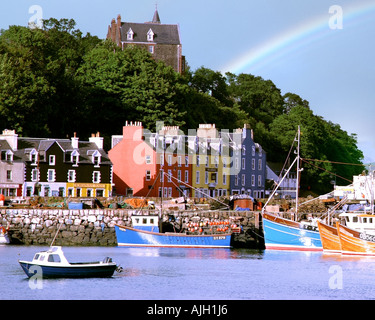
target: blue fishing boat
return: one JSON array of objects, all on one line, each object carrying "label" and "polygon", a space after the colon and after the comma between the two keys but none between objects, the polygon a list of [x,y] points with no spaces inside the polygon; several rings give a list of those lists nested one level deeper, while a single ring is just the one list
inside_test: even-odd
[{"label": "blue fishing boat", "polygon": [[317,227],[283,218],[267,213],[263,213],[263,227],[265,238],[265,243],[266,249],[283,250],[313,251],[322,251],[323,249],[319,231]]},{"label": "blue fishing boat", "polygon": [[114,261],[113,263],[111,258],[107,257],[102,261],[90,262],[69,262],[65,257],[61,247],[59,246],[51,246],[49,250],[37,252],[34,256],[32,261],[27,261],[19,260],[19,263],[26,274],[29,278],[33,277],[48,278],[81,278],[104,277],[111,277],[118,267]]},{"label": "blue fishing boat", "polygon": [[[297,166],[297,177],[296,181],[299,182],[299,174],[301,170],[299,166],[300,157],[299,153],[300,133],[300,128],[298,125],[298,131],[294,141],[297,142],[297,156],[269,198],[262,210],[263,230],[266,249],[285,250],[312,251],[322,251],[323,248],[318,227],[310,222],[300,222],[280,217],[278,214],[267,212],[267,205],[291,169],[296,162]],[[294,214],[298,218],[298,184],[297,182],[296,195],[296,206]]]},{"label": "blue fishing boat", "polygon": [[174,247],[197,248],[231,248],[231,233],[215,234],[192,234],[169,232],[163,233],[159,232],[159,216],[145,216],[132,216],[132,227],[119,225],[115,225],[115,229],[118,246],[143,247]]}]

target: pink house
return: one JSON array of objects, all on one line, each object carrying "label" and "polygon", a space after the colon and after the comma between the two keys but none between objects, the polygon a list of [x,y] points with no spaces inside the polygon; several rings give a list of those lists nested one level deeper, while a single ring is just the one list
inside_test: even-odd
[{"label": "pink house", "polygon": [[115,185],[114,193],[121,195],[131,196],[152,197],[179,197],[183,194],[190,196],[190,188],[186,185],[191,182],[191,162],[185,152],[185,136],[177,134],[172,135],[168,135],[172,130],[175,134],[178,130],[178,127],[166,127],[160,132],[155,134],[150,132],[145,133],[141,122],[127,122],[123,128],[123,134],[120,136],[112,136],[112,147],[108,154],[113,166],[113,182]]}]

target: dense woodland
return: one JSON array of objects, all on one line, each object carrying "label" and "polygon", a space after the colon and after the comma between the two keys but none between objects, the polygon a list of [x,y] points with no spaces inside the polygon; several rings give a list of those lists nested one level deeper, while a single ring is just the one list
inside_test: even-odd
[{"label": "dense woodland", "polygon": [[[20,136],[61,138],[72,136],[75,131],[81,139],[86,139],[93,133],[99,131],[104,138],[108,150],[112,134],[121,134],[125,120],[142,122],[145,127],[153,131],[157,121],[163,121],[167,125],[178,125],[186,133],[189,128],[196,129],[200,123],[215,123],[217,128],[230,130],[241,127],[247,122],[253,128],[256,142],[260,143],[267,154],[267,161],[284,162],[295,137],[297,126],[301,126],[301,158],[321,161],[303,161],[301,188],[321,193],[332,190],[332,179],[343,186],[349,184],[353,175],[361,173],[365,168],[360,165],[364,154],[358,149],[356,135],[343,131],[338,124],[332,123],[313,113],[307,101],[293,93],[282,94],[273,82],[251,74],[225,74],[202,67],[194,71],[189,69],[182,76],[160,62],[156,62],[147,51],[133,47],[122,51],[113,43],[88,34],[84,35],[77,29],[74,20],[65,19],[57,20],[52,18],[45,21],[42,29],[17,26],[12,26],[0,32],[0,128],[15,129]],[[349,163],[358,165],[344,165],[340,163]]]}]

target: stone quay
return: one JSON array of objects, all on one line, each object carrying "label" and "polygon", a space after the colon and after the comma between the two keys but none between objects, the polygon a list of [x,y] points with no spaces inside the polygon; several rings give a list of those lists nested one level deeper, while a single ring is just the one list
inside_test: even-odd
[{"label": "stone quay", "polygon": [[[8,233],[12,244],[35,245],[49,246],[55,237],[54,245],[71,246],[117,246],[114,224],[131,226],[131,215],[141,215],[140,211],[135,209],[82,209],[78,210],[66,209],[15,209],[0,209],[0,224],[9,229]],[[220,225],[220,220],[241,226],[242,233],[233,233],[232,240],[232,246],[236,248],[247,248],[264,249],[264,243],[260,212],[246,211],[169,211],[162,214],[161,225],[161,231],[181,231],[192,225],[204,226],[197,229],[196,234],[203,229],[205,233],[216,232],[212,227],[208,227],[210,221]],[[157,212],[150,210],[144,210],[141,214],[156,214]]]}]

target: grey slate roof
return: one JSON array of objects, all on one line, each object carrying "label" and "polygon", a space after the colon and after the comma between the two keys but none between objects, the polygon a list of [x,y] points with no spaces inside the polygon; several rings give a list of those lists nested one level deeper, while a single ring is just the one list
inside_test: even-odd
[{"label": "grey slate roof", "polygon": [[[15,153],[15,156],[23,161],[27,161],[29,159],[28,152],[34,149],[38,151],[42,156],[55,142],[59,145],[63,152],[67,154],[74,150],[70,139],[58,139],[36,138],[18,138],[18,149]],[[80,147],[76,150],[80,153],[79,162],[82,163],[92,163],[91,158],[93,151],[98,151],[101,156],[101,164],[111,164],[107,154],[103,149],[99,149],[95,143],[87,141],[79,141],[78,147]],[[46,161],[46,158],[40,161]]]},{"label": "grey slate roof", "polygon": [[[181,44],[178,25],[174,25],[155,23],[139,23],[123,22],[121,28],[121,40],[127,43],[136,42],[152,43],[161,44],[172,44],[176,45]],[[150,29],[152,29],[154,36],[154,42],[147,41],[147,34]],[[131,27],[134,33],[133,40],[127,40],[127,33]]]}]

